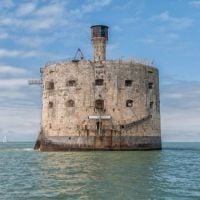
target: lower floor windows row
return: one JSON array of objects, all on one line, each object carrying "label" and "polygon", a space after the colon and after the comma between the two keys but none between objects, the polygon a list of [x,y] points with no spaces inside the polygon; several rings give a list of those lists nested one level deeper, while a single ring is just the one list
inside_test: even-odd
[{"label": "lower floor windows row", "polygon": [[[104,100],[100,99],[99,99],[95,101],[95,108],[98,109],[103,110],[104,108]],[[75,101],[73,100],[68,100],[66,103],[66,107],[75,107]],[[127,100],[126,101],[126,107],[133,107],[133,100],[129,99]],[[50,107],[48,108],[53,108],[54,104],[51,100],[48,105]],[[149,108],[150,107],[152,110],[154,103],[155,102],[150,102]]]}]

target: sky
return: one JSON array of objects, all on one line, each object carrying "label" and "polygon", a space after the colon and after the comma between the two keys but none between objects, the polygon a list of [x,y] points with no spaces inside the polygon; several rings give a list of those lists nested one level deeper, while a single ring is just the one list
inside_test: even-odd
[{"label": "sky", "polygon": [[92,51],[90,37],[90,26],[96,24],[103,24],[109,26],[109,39],[107,47],[107,59],[127,59],[132,58],[153,61],[155,66],[159,69],[160,73],[161,116],[162,138],[163,142],[173,141],[176,142],[200,142],[200,44],[200,0],[14,0],[0,0],[0,138],[6,134],[9,141],[35,141],[40,128],[41,104],[41,93],[40,86],[28,86],[27,79],[40,79],[40,68],[50,61],[69,59],[74,57],[77,48],[81,48],[85,58],[92,59]]}]

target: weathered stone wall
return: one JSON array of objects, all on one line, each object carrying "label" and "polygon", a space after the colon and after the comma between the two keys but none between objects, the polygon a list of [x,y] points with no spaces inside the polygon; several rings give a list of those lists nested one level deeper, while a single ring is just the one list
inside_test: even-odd
[{"label": "weathered stone wall", "polygon": [[[146,137],[150,136],[160,138],[159,81],[158,69],[138,63],[123,61],[110,61],[94,62],[83,60],[77,62],[68,62],[60,64],[53,64],[43,69],[43,97],[42,120],[42,133],[44,138],[67,138],[66,143],[71,143],[74,137],[86,138],[87,137],[100,137],[104,136],[127,137],[136,136]],[[95,100],[103,100],[104,105],[103,109],[95,109]],[[89,119],[89,116],[110,116],[112,119]],[[103,80],[103,85],[94,85],[97,79]],[[130,100],[128,104],[126,100]],[[84,143],[83,139],[80,140]]]},{"label": "weathered stone wall", "polygon": [[106,60],[106,38],[102,37],[96,37],[92,39],[93,49],[94,62],[95,61],[101,61]]}]

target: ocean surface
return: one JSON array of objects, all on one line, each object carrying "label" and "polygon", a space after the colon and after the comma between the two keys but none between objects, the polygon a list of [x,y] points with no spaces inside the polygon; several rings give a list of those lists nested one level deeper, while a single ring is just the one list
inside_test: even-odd
[{"label": "ocean surface", "polygon": [[33,150],[33,143],[5,143],[0,145],[0,199],[7,200],[13,200],[52,199],[57,200],[62,199],[73,200],[78,199],[85,200],[89,199],[94,200],[113,200],[121,200],[160,199],[185,199],[189,200],[194,199],[200,200],[200,143],[163,143],[163,151],[139,151],[117,152],[39,152]]}]

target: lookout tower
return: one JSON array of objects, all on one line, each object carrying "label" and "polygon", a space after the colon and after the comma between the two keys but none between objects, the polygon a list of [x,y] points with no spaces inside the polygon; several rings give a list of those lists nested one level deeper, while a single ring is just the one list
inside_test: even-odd
[{"label": "lookout tower", "polygon": [[93,52],[94,60],[95,62],[102,61],[106,60],[106,44],[108,40],[108,26],[102,25],[93,25],[95,26],[91,26],[91,37],[93,48]]}]

